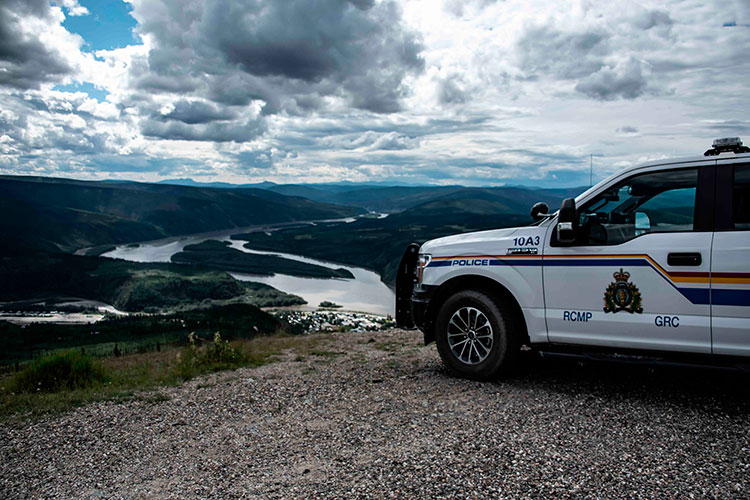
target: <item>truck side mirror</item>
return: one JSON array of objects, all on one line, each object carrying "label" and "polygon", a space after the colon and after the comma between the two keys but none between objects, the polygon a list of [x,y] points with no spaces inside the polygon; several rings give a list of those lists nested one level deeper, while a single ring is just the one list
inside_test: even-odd
[{"label": "truck side mirror", "polygon": [[574,198],[567,198],[562,201],[558,219],[557,230],[557,242],[569,244],[575,242],[577,233],[578,223],[577,213]]},{"label": "truck side mirror", "polygon": [[531,218],[535,221],[539,221],[545,217],[549,216],[549,208],[547,204],[543,202],[538,202],[533,205],[530,212]]}]

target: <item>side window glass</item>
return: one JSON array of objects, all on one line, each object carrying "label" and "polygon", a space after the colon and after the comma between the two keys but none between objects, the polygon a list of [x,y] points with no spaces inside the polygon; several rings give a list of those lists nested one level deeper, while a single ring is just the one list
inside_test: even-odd
[{"label": "side window glass", "polygon": [[738,230],[750,230],[750,165],[743,165],[735,167],[734,175],[733,200],[733,212],[734,228]]},{"label": "side window glass", "polygon": [[601,194],[582,207],[579,213],[579,245],[615,245],[620,244],[643,234],[655,232],[677,232],[692,231],[694,227],[694,215],[697,180],[697,169],[683,169],[637,175],[619,183]]}]

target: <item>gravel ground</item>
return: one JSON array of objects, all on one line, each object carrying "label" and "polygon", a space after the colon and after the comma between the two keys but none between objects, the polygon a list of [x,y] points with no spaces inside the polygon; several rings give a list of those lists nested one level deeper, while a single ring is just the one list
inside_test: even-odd
[{"label": "gravel ground", "polygon": [[422,347],[420,333],[394,330],[378,333],[325,335],[318,354],[303,357],[290,353],[276,364],[207,376],[164,391],[168,401],[93,404],[54,418],[0,428],[0,496],[5,498],[519,498],[750,498],[750,376],[733,373],[529,359],[525,369],[498,382],[480,383],[453,378],[443,370],[434,346]]}]

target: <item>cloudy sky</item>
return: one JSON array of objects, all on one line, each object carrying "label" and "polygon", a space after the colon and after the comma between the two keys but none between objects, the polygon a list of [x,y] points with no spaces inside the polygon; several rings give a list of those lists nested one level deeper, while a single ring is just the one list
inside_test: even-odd
[{"label": "cloudy sky", "polygon": [[372,181],[416,184],[523,185],[564,186],[588,184],[590,154],[593,158],[595,180],[621,168],[645,160],[702,153],[717,136],[742,136],[750,144],[750,0],[641,2],[637,1],[473,0],[69,0],[0,0],[0,173],[102,179],[154,180],[189,177],[199,181],[256,182],[297,182]]}]

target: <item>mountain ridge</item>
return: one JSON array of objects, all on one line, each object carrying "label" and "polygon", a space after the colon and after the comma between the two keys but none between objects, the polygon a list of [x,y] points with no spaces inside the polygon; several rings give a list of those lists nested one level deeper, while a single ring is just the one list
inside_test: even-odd
[{"label": "mountain ridge", "polygon": [[317,202],[305,198],[288,196],[257,188],[225,189],[130,182],[82,181],[73,179],[0,175],[0,210],[5,216],[0,221],[0,236],[4,241],[4,247],[19,247],[50,251],[72,252],[80,248],[105,244],[127,243],[187,234],[255,225],[318,219],[332,219],[348,217],[364,213],[363,209]]}]

